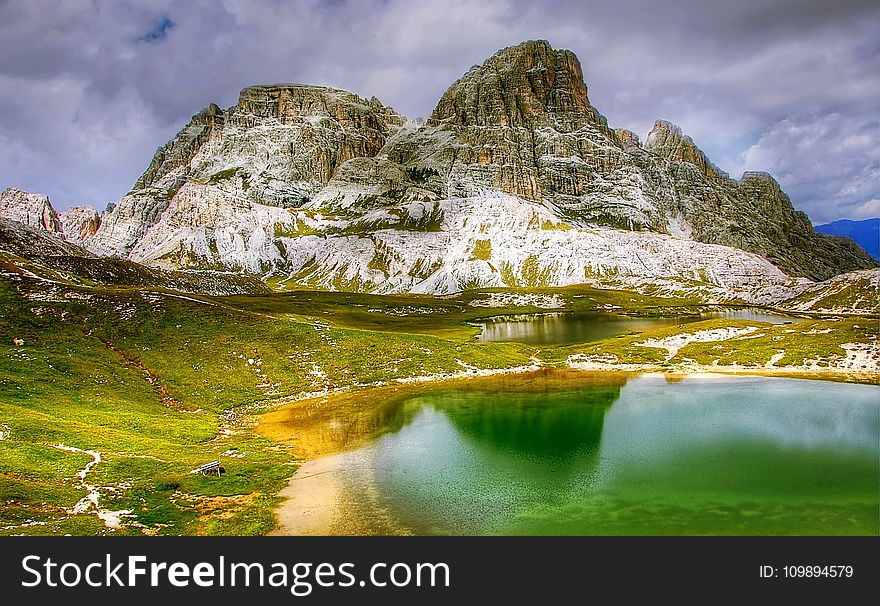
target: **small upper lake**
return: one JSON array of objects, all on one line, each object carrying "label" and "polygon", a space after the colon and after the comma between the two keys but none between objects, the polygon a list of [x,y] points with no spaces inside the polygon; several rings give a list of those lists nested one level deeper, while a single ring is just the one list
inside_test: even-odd
[{"label": "small upper lake", "polygon": [[679,317],[633,317],[601,312],[536,314],[490,319],[482,324],[482,333],[478,336],[478,341],[513,341],[536,345],[560,345],[593,342],[652,328],[668,326],[675,326],[712,318],[739,319],[778,324],[786,322],[798,321],[797,318],[750,308],[718,311]]},{"label": "small upper lake", "polygon": [[[286,532],[332,534],[490,534],[509,535],[718,534],[751,535],[879,534],[880,530],[880,405],[877,386],[759,377],[688,377],[673,383],[658,375],[629,376],[612,374],[587,380],[539,374],[449,388],[403,398],[389,406],[376,408],[374,423],[358,423],[374,433],[364,446],[307,463],[291,484],[291,497],[280,514]],[[326,428],[339,427],[339,420],[327,418]]]}]

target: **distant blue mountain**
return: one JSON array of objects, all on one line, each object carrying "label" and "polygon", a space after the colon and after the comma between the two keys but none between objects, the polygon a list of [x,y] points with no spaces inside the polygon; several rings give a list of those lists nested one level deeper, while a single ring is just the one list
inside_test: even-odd
[{"label": "distant blue mountain", "polygon": [[848,220],[840,220],[814,227],[816,231],[824,234],[849,237],[865,250],[875,259],[880,260],[880,217],[858,221]]}]

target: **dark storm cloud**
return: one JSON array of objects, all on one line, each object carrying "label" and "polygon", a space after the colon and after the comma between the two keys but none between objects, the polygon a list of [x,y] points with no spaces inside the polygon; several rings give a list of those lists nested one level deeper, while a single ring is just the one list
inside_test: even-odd
[{"label": "dark storm cloud", "polygon": [[60,208],[79,201],[101,205],[122,195],[148,163],[152,153],[208,102],[231,106],[241,88],[254,83],[293,81],[334,85],[379,98],[409,116],[426,116],[450,82],[499,48],[529,39],[545,38],[558,47],[570,48],[581,58],[592,102],[616,125],[644,135],[657,117],[679,123],[721,167],[736,176],[744,170],[767,170],[777,175],[796,205],[817,221],[880,215],[878,100],[880,96],[880,14],[875,1],[796,0],[737,2],[613,0],[592,2],[503,0],[414,2],[407,0],[263,1],[158,0],[153,2],[89,1],[58,2],[21,0],[0,3],[0,183],[48,193]]}]

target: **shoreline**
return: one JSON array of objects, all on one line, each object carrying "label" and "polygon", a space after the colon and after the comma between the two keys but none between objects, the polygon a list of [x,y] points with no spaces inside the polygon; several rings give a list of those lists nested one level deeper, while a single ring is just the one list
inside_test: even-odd
[{"label": "shoreline", "polygon": [[734,365],[684,365],[669,367],[652,364],[605,364],[594,362],[576,362],[568,365],[569,369],[587,372],[624,372],[640,374],[656,374],[685,377],[694,376],[754,376],[814,380],[842,383],[852,383],[874,385],[880,385],[880,372],[874,371],[846,370],[833,370],[802,366],[788,366],[780,367],[770,366],[754,367]]},{"label": "shoreline", "polygon": [[691,365],[663,366],[655,364],[607,364],[599,362],[573,362],[560,367],[547,366],[536,363],[526,366],[489,369],[479,369],[462,364],[468,369],[455,373],[439,373],[413,376],[298,393],[255,402],[251,405],[254,416],[259,416],[279,411],[288,405],[340,395],[359,393],[376,389],[400,387],[417,384],[439,385],[443,383],[507,375],[523,375],[544,370],[570,371],[588,373],[653,374],[678,377],[693,376],[758,376],[815,380],[834,382],[880,385],[880,371],[820,369],[815,367],[797,366],[787,366]]},{"label": "shoreline", "polygon": [[[719,378],[739,376],[816,380],[874,385],[880,385],[880,373],[818,369],[810,367],[759,367],[691,365],[669,368],[656,365],[577,363],[558,368],[535,365],[514,367],[503,369],[470,369],[460,372],[401,378],[392,381],[305,393],[274,402],[278,406],[259,415],[255,431],[271,439],[282,441],[274,432],[265,433],[267,415],[281,415],[292,406],[310,408],[310,402],[319,405],[334,397],[343,398],[376,391],[384,391],[391,402],[404,396],[414,387],[419,385],[437,388],[447,383],[509,375],[521,378],[544,371],[566,373],[575,373],[583,378],[600,377],[611,379],[615,375],[659,376],[673,381],[688,378]],[[342,489],[333,482],[322,480],[310,482],[311,478],[339,472],[336,463],[339,456],[360,446],[354,441],[341,448],[323,452],[299,451],[304,456],[295,473],[287,479],[287,485],[276,495],[284,500],[274,509],[276,526],[267,534],[271,536],[312,535],[326,534],[330,529],[348,529],[349,533],[364,534],[363,521],[340,521],[334,519],[335,505],[345,498]],[[389,527],[385,533],[401,534],[401,529]],[[371,398],[371,404],[378,402],[381,398]]]}]

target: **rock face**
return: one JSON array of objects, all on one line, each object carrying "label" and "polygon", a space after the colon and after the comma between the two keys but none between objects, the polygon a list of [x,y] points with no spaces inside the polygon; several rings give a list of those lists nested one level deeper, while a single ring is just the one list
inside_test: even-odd
[{"label": "rock face", "polygon": [[615,129],[615,133],[618,137],[625,149],[634,148],[639,148],[641,144],[639,137],[631,131],[624,129]]},{"label": "rock face", "polygon": [[822,280],[844,271],[872,268],[876,264],[853,244],[816,234],[804,214],[796,212],[773,178],[749,172],[738,182],[713,165],[692,139],[668,122],[658,120],[642,146],[633,132],[609,129],[605,118],[590,104],[580,65],[571,52],[554,50],[545,41],[535,41],[499,51],[481,66],[476,66],[448,89],[425,126],[408,126],[397,132],[374,158],[345,163],[309,206],[318,209],[360,209],[411,201],[476,196],[501,192],[544,204],[574,227],[598,226],[663,233],[713,244],[732,246],[762,255],[792,275]]},{"label": "rock face", "polygon": [[449,88],[437,104],[428,123],[468,127],[523,127],[532,130],[547,125],[561,132],[570,132],[580,129],[587,121],[607,131],[607,122],[590,104],[580,64],[576,56],[568,50],[554,50],[547,41],[533,41],[499,51],[480,66],[475,66]]},{"label": "rock face", "polygon": [[348,92],[327,87],[280,84],[244,88],[236,105],[224,111],[214,104],[197,114],[173,140],[158,150],[150,165],[128,194],[104,217],[101,227],[90,245],[97,253],[128,256],[151,227],[159,221],[185,185],[206,186],[230,198],[281,208],[295,208],[303,205],[329,180],[339,165],[352,158],[373,156],[383,147],[389,135],[403,124],[403,119],[375,99],[368,101]]},{"label": "rock face", "polygon": [[253,86],[242,90],[238,103],[225,111],[213,104],[195,116],[174,139],[160,149],[131,192],[106,212],[98,224],[83,211],[64,218],[65,235],[97,254],[118,256],[165,269],[207,269],[249,272],[284,284],[377,292],[448,292],[476,286],[559,286],[587,281],[670,292],[699,291],[714,299],[778,300],[799,283],[790,276],[822,280],[843,272],[873,268],[877,263],[850,241],[818,235],[769,175],[748,172],[737,182],[713,165],[692,139],[668,122],[658,121],[643,143],[631,131],[610,129],[605,118],[591,105],[579,61],[570,51],[554,50],[546,41],[533,41],[499,51],[480,66],[475,66],[449,88],[425,123],[407,121],[375,99],[367,100],[336,88],[296,85]]},{"label": "rock face", "polygon": [[675,293],[700,285],[709,299],[742,296],[769,287],[787,287],[793,281],[773,265],[758,256],[728,247],[704,244],[655,233],[571,227],[545,206],[504,194],[489,197],[457,198],[431,202],[413,202],[369,211],[354,218],[329,220],[296,213],[298,232],[312,232],[310,236],[280,236],[286,256],[298,270],[289,272],[282,280],[322,288],[384,292],[451,293],[470,288],[499,287],[540,288],[584,283],[607,284],[612,282],[622,287],[639,288],[646,280],[655,284],[665,283]]},{"label": "rock face", "polygon": [[[623,228],[648,227],[661,232],[666,222],[654,209],[643,203],[638,174],[618,134],[609,128],[605,119],[590,103],[579,60],[570,52],[555,50],[545,41],[534,41],[500,51],[480,66],[475,66],[449,88],[424,126],[401,129],[385,146],[373,163],[359,171],[341,170],[315,200],[320,206],[381,205],[389,200],[406,201],[414,186],[428,193],[421,196],[435,199],[476,196],[494,192],[507,193],[527,200],[551,203],[561,217],[580,225],[604,225]],[[389,162],[410,178],[384,184],[378,197],[372,192],[358,200],[352,199],[352,185],[364,181],[365,172],[379,165],[385,174],[392,173]],[[616,174],[615,181],[595,178],[601,174]]]},{"label": "rock face", "polygon": [[8,187],[0,195],[0,218],[9,219],[46,232],[59,234],[63,231],[61,222],[50,202],[48,196],[30,193],[13,187]]},{"label": "rock face", "polygon": [[16,220],[0,216],[0,250],[25,258],[46,257],[55,257],[63,255],[81,257],[94,257],[90,253],[64,239],[61,232],[48,232],[44,225],[35,226]]},{"label": "rock face", "polygon": [[[97,232],[101,222],[101,215],[91,206],[76,206],[60,214],[54,209],[47,195],[31,193],[9,186],[0,196],[0,218],[21,223],[41,233],[55,234],[62,240],[80,247]],[[16,229],[8,222],[6,234],[11,236]],[[77,249],[70,249],[66,254],[85,253]]]},{"label": "rock face", "polygon": [[75,206],[61,213],[59,217],[62,227],[64,238],[68,241],[81,246],[96,233],[101,223],[101,216],[96,209],[89,206]]},{"label": "rock face", "polygon": [[440,100],[427,123],[455,136],[455,144],[451,147],[452,157],[444,157],[440,169],[452,182],[456,194],[476,194],[475,188],[490,188],[530,200],[577,197],[589,187],[590,169],[614,169],[623,164],[618,137],[608,128],[606,119],[590,104],[580,64],[573,53],[563,50],[555,50],[545,41],[534,41],[499,51],[482,65],[473,68],[450,87]]},{"label": "rock face", "polygon": [[683,134],[678,126],[663,120],[657,120],[645,141],[644,148],[654,154],[670,162],[687,163],[695,166],[706,179],[713,180],[730,179],[728,175],[713,165],[699,148],[695,144],[689,136]]}]

